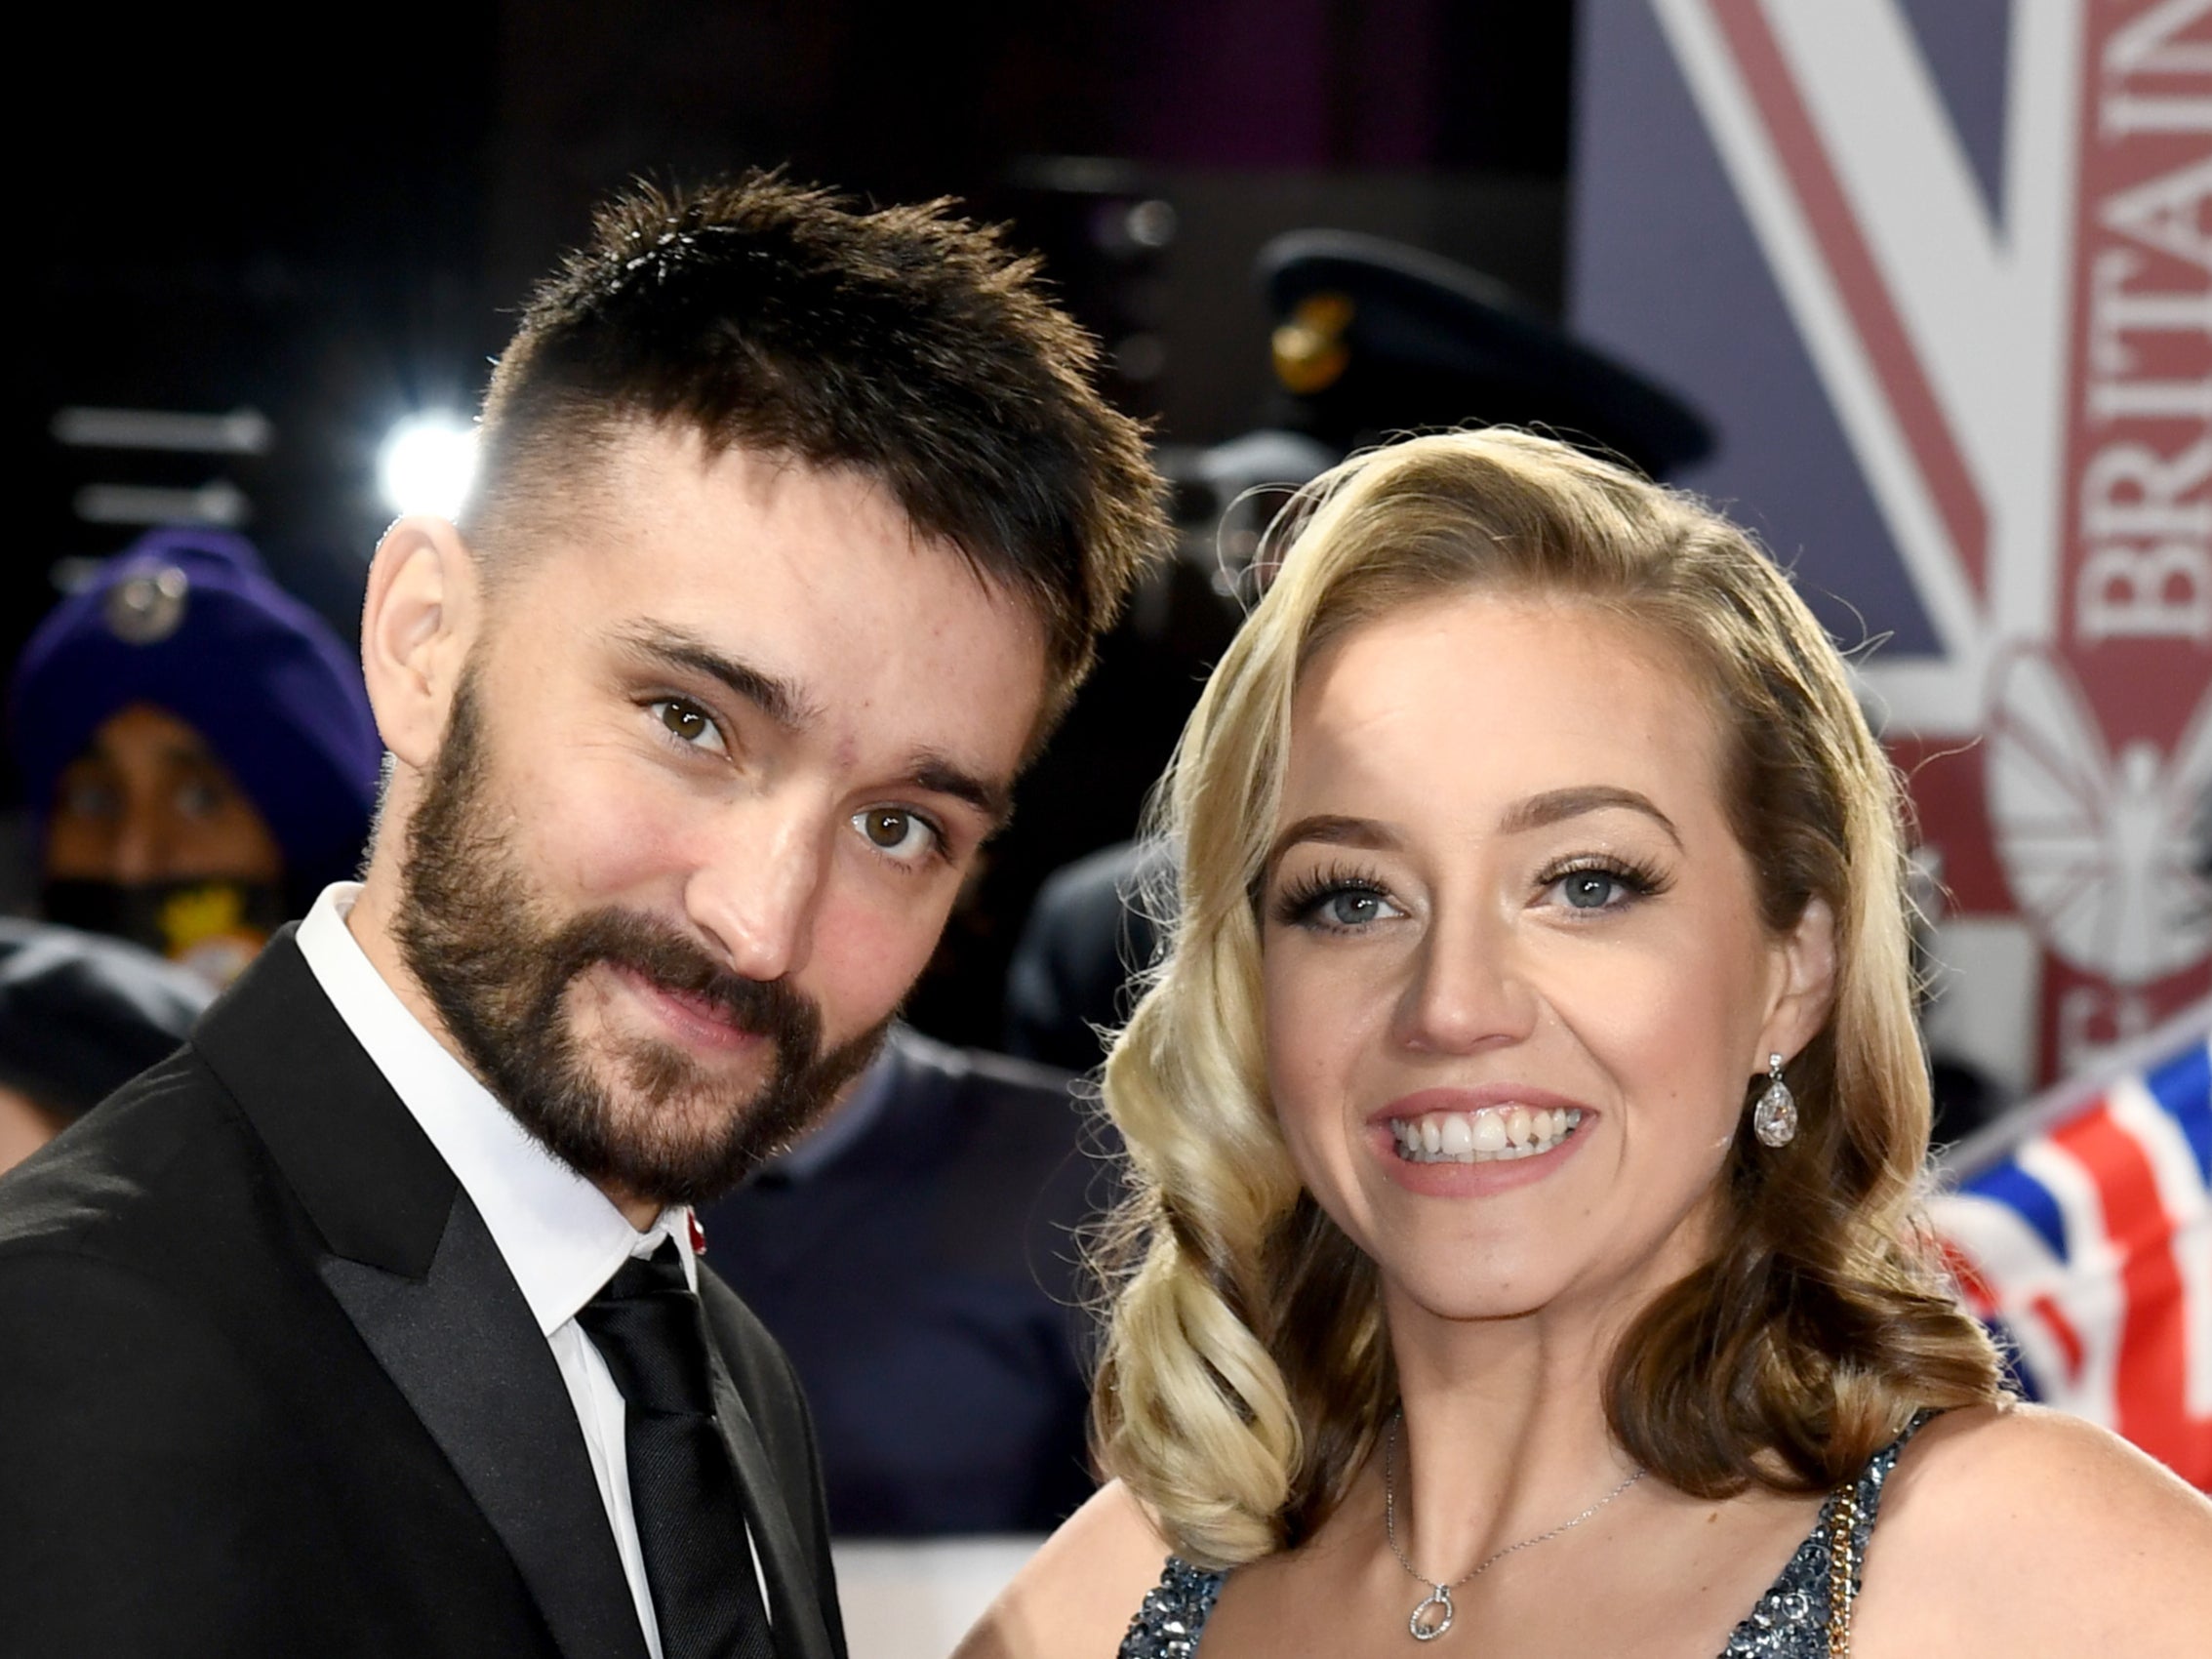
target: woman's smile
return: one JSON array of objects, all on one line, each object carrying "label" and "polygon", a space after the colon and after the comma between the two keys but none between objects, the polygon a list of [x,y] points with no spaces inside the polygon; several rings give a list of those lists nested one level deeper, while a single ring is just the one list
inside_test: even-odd
[{"label": "woman's smile", "polygon": [[1475,1088],[1428,1087],[1393,1101],[1369,1115],[1365,1139],[1388,1178],[1412,1194],[1440,1197],[1482,1197],[1544,1181],[1561,1169],[1599,1131],[1600,1113],[1581,1103],[1530,1085],[1504,1083]]}]

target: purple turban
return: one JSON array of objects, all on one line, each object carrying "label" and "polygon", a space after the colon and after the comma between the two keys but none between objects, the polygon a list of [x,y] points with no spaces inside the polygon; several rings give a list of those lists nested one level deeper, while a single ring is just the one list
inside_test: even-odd
[{"label": "purple turban", "polygon": [[103,566],[94,582],[57,606],[30,638],[19,662],[10,696],[10,733],[32,813],[46,818],[61,772],[86,749],[100,724],[130,704],[145,702],[180,717],[201,733],[254,803],[283,851],[288,887],[298,900],[354,872],[370,824],[382,753],[356,658],[316,614],[277,586],[244,538],[202,527],[151,531]]}]

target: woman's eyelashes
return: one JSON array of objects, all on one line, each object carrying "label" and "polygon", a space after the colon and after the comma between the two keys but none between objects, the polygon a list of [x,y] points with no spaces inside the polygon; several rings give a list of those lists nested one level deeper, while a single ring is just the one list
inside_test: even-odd
[{"label": "woman's eyelashes", "polygon": [[[1352,933],[1410,913],[1377,872],[1352,867],[1331,865],[1286,880],[1271,905],[1271,917],[1277,924],[1329,933]],[[1621,910],[1666,892],[1670,878],[1655,866],[1610,854],[1574,856],[1542,868],[1532,883],[1535,904],[1555,907],[1572,916],[1594,916]]]},{"label": "woman's eyelashes", "polygon": [[1535,880],[1539,902],[1553,904],[1570,912],[1591,914],[1617,910],[1665,892],[1669,883],[1666,874],[1655,867],[1640,862],[1608,855],[1586,855],[1565,860],[1547,868]]},{"label": "woman's eyelashes", "polygon": [[1279,924],[1331,933],[1350,933],[1405,913],[1379,878],[1367,871],[1332,865],[1286,882],[1275,898],[1272,916]]}]

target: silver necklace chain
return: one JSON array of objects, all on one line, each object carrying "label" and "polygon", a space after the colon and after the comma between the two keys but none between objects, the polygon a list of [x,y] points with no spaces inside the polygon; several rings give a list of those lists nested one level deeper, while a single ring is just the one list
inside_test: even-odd
[{"label": "silver necklace chain", "polygon": [[1402,1408],[1392,1416],[1388,1433],[1384,1473],[1386,1503],[1386,1537],[1400,1566],[1418,1582],[1433,1587],[1409,1617],[1409,1631],[1416,1640],[1427,1642],[1438,1639],[1450,1629],[1456,1614],[1450,1592],[1461,1588],[1508,1556],[1554,1539],[1588,1521],[1644,1477],[1648,1471],[1640,1465],[1609,1492],[1575,1517],[1549,1529],[1496,1551],[1459,1578],[1448,1583],[1433,1579],[1418,1570],[1408,1558],[1395,1535],[1394,1464],[1398,1429],[1403,1417]]}]

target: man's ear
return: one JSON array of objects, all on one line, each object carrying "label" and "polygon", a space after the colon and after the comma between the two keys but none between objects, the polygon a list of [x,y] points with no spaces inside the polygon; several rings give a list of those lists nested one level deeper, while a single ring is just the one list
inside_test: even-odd
[{"label": "man's ear", "polygon": [[1777,947],[1779,977],[1770,1010],[1750,1071],[1755,1073],[1766,1071],[1768,1055],[1780,1052],[1786,1061],[1795,1056],[1823,1027],[1831,1008],[1836,987],[1836,928],[1832,910],[1825,899],[1816,896],[1809,900],[1797,923]]},{"label": "man's ear", "polygon": [[392,525],[380,544],[369,572],[362,621],[362,662],[370,700],[383,744],[402,764],[421,770],[428,766],[443,736],[452,697],[476,631],[480,598],[479,573],[472,552],[455,526],[440,517],[407,516]]}]

